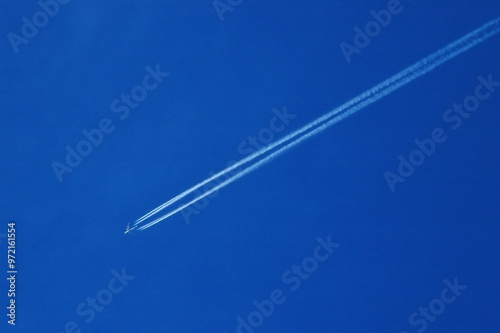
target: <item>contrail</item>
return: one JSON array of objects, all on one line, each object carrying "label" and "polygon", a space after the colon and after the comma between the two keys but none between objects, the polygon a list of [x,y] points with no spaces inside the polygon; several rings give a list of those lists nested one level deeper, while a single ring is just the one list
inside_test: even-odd
[{"label": "contrail", "polygon": [[[136,220],[132,228],[127,227],[126,233],[135,229],[143,230],[171,216],[249,173],[255,170],[273,159],[277,156],[312,136],[317,134],[358,111],[370,105],[380,99],[455,57],[462,53],[494,36],[500,32],[500,18],[497,18],[446,46],[373,87],[331,111],[280,139],[245,158],[190,188]],[[175,209],[159,217],[153,218],[158,213],[177,202],[182,200],[203,186],[215,180],[227,175],[250,162],[254,162],[222,182]],[[153,221],[148,222],[152,217]]]}]

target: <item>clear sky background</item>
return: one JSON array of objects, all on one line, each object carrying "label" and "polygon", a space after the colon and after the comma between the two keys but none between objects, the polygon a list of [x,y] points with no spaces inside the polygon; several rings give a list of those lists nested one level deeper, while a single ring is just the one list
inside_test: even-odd
[{"label": "clear sky background", "polygon": [[[211,1],[70,1],[59,9],[36,34],[14,48],[7,34],[22,35],[23,17],[30,21],[41,8],[37,1],[1,1],[0,24],[2,66],[0,74],[0,238],[1,244],[0,322],[1,332],[238,332],[238,316],[246,322],[263,318],[257,327],[240,328],[240,332],[472,332],[497,332],[499,325],[499,205],[500,87],[456,130],[442,119],[446,110],[475,92],[480,74],[500,82],[500,35],[490,39],[311,139],[221,191],[187,224],[181,213],[143,232],[124,236],[125,225],[244,155],[237,147],[270,125],[275,109],[296,115],[275,138],[289,133],[463,35],[500,16],[498,1],[401,1],[401,11],[357,54],[353,54],[349,64],[339,46],[342,42],[354,44],[355,30],[374,19],[369,12],[385,9],[391,1],[244,1],[219,16]],[[383,173],[397,171],[399,154],[406,158],[417,148],[414,140],[428,139],[435,128],[442,128],[448,138],[392,193]],[[17,319],[15,328],[7,324],[6,235],[9,220],[17,221]],[[75,167],[58,178],[53,168],[54,162],[66,164],[67,146],[74,150],[85,137],[82,131],[97,129],[103,120],[114,129]],[[123,119],[112,110],[112,102],[142,83],[148,67],[170,73]],[[341,245],[292,290],[296,283],[286,282],[287,271],[314,254],[319,238],[328,239]],[[282,290],[281,302],[268,317],[256,314],[254,302],[268,300],[275,289]],[[440,301],[443,289],[456,280],[465,290],[443,293],[450,303]],[[417,312],[431,304],[439,314],[428,319]],[[96,297],[105,303],[94,311],[88,300]]]}]

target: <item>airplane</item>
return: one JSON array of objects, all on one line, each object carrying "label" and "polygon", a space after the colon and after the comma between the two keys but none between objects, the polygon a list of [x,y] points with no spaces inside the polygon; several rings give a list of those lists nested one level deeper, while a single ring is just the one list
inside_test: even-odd
[{"label": "airplane", "polygon": [[130,222],[127,226],[126,231],[125,230],[124,234],[131,233],[133,233],[134,232],[136,228],[134,227],[130,228]]}]

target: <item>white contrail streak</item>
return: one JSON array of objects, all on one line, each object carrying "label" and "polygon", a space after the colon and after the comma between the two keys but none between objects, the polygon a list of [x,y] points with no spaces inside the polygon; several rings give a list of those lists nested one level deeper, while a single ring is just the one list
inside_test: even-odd
[{"label": "white contrail streak", "polygon": [[[358,111],[364,108],[405,85],[480,43],[485,41],[500,32],[500,18],[497,18],[439,50],[361,94],[331,111],[280,139],[243,159],[231,166],[210,177],[185,191],[136,220],[131,230],[137,229],[144,230],[158,223],[222,188],[263,165],[273,159],[278,155]],[[166,208],[190,195],[203,186],[226,175],[251,162],[252,164],[232,175],[222,182],[177,208],[147,223],[148,219]]]}]

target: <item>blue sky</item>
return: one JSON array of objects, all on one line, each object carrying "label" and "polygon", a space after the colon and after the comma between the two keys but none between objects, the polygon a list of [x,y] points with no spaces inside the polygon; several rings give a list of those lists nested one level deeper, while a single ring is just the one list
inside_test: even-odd
[{"label": "blue sky", "polygon": [[[154,1],[143,3],[91,1],[60,3],[35,34],[14,46],[10,32],[22,37],[25,17],[30,23],[41,9],[37,1],[1,2],[2,63],[0,79],[1,197],[0,249],[6,252],[7,221],[17,220],[17,321],[14,329],[2,313],[1,332],[11,332],[237,332],[240,317],[247,323],[262,317],[262,322],[239,332],[273,332],[497,332],[498,314],[499,193],[500,89],[494,91],[455,129],[443,118],[448,109],[474,95],[482,77],[500,81],[499,36],[490,39],[309,140],[224,189],[186,223],[181,213],[145,231],[124,236],[125,225],[234,161],[245,157],[237,147],[269,126],[278,109],[295,115],[275,137],[290,133],[406,67],[500,15],[500,7],[496,1],[401,1],[398,13],[348,62],[340,47],[342,42],[354,45],[355,31],[374,19],[370,11],[386,10],[394,1],[280,1],[276,2],[220,1],[231,9],[219,15],[212,2]],[[407,159],[416,148],[415,140],[426,140],[440,127],[448,138],[392,192],[383,173],[397,172],[400,155]],[[66,155],[97,128],[101,132],[91,150],[74,168],[67,165]],[[278,302],[269,317],[254,312],[270,298]],[[148,93],[136,106],[121,100],[133,91]],[[2,309],[8,305],[7,280],[1,279]],[[426,317],[418,309],[432,306],[439,314]],[[306,265],[311,273],[292,273],[294,265]],[[57,176],[55,162],[72,169]],[[317,248],[329,238],[338,248]],[[302,281],[297,290],[289,279],[292,275]],[[6,259],[0,266],[6,277]]]}]

